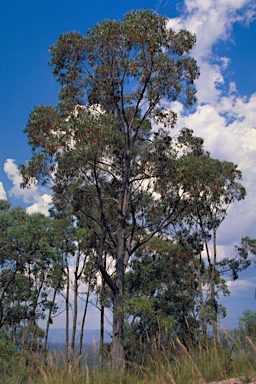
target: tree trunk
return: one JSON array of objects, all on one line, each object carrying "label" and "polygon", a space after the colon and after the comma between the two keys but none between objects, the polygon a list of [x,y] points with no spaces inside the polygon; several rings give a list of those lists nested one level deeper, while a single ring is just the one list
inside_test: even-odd
[{"label": "tree trunk", "polygon": [[13,322],[12,322],[11,333],[11,339],[16,345],[16,335],[17,327],[17,323]]},{"label": "tree trunk", "polygon": [[113,343],[112,350],[112,367],[114,371],[121,371],[124,367],[124,317],[123,308],[124,288],[124,284],[125,240],[125,234],[127,210],[128,206],[129,186],[130,162],[130,154],[127,146],[126,151],[121,193],[119,198],[118,211],[118,220],[116,240],[116,271],[115,284],[116,288],[113,293],[114,294],[113,317],[113,334],[112,338]]},{"label": "tree trunk", "polygon": [[218,334],[217,329],[217,320],[218,310],[215,295],[215,282],[217,254],[216,239],[216,229],[214,229],[213,232],[213,259],[211,275],[211,290],[210,294],[211,300],[211,305],[213,312],[212,319],[213,339],[214,343],[218,342],[217,341]]},{"label": "tree trunk", "polygon": [[84,332],[84,328],[87,311],[89,301],[90,291],[90,285],[91,279],[90,277],[88,284],[88,288],[86,297],[86,301],[84,310],[83,315],[81,326],[80,338],[79,345],[79,349],[78,353],[79,365],[80,363],[82,352],[83,338]]},{"label": "tree trunk", "polygon": [[66,253],[65,256],[65,262],[66,272],[67,284],[65,301],[66,317],[66,331],[65,329],[66,334],[65,351],[66,362],[68,362],[69,358],[69,299],[70,281],[69,270],[68,261],[68,257]]},{"label": "tree trunk", "polygon": [[213,334],[213,340],[215,344],[217,340],[217,313],[216,309],[215,290],[215,282],[216,262],[216,229],[214,229],[213,232],[213,245],[214,249],[213,256],[213,260],[211,261],[210,253],[209,251],[208,244],[205,237],[205,245],[208,262],[210,275],[210,297],[211,315],[211,319]]},{"label": "tree trunk", "polygon": [[[123,308],[124,286],[124,255],[125,233],[125,215],[122,214],[123,210],[120,210],[119,218],[118,222],[117,237],[116,249],[117,253],[116,264],[116,275],[115,282],[116,288],[113,293],[114,294],[113,317],[113,334],[112,339],[113,343],[112,350],[112,367],[115,372],[119,371],[123,369],[124,365],[124,317]],[[125,199],[121,202],[124,204]]]},{"label": "tree trunk", "polygon": [[208,339],[207,325],[205,313],[204,302],[203,294],[203,290],[202,285],[203,287],[201,272],[202,260],[202,256],[200,252],[200,259],[198,271],[198,277],[199,291],[200,307],[201,315],[202,327],[203,333],[206,339]]},{"label": "tree trunk", "polygon": [[77,273],[75,273],[74,282],[74,310],[73,321],[72,334],[70,351],[71,355],[71,358],[73,361],[75,349],[75,341],[77,324],[78,306],[78,280]]},{"label": "tree trunk", "polygon": [[105,307],[105,283],[103,279],[102,284],[102,286],[100,294],[100,370],[103,371],[104,353],[104,315],[105,315],[104,311]]},{"label": "tree trunk", "polygon": [[34,347],[36,352],[37,351],[38,351],[37,335],[36,334],[37,328],[37,324],[35,319],[34,318],[32,325],[31,339],[30,346],[30,350],[33,351],[34,351]]},{"label": "tree trunk", "polygon": [[52,312],[55,302],[57,294],[58,288],[58,286],[56,286],[54,290],[53,298],[52,303],[49,310],[47,321],[45,333],[44,351],[45,355],[46,354],[48,347],[48,340],[49,330],[51,319]]},{"label": "tree trunk", "polygon": [[113,340],[112,353],[112,367],[115,372],[122,370],[124,366],[124,317],[122,305],[123,305],[123,292],[118,291],[114,296],[113,319],[113,335],[112,342]]}]

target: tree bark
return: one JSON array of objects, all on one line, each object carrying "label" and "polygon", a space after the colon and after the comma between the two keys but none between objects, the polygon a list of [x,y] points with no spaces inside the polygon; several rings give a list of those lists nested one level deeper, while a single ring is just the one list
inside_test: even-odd
[{"label": "tree bark", "polygon": [[102,284],[102,286],[100,294],[100,370],[103,371],[104,355],[104,325],[105,307],[105,282],[103,279]]},{"label": "tree bark", "polygon": [[198,271],[198,275],[199,291],[199,295],[200,305],[201,315],[202,327],[203,333],[206,339],[208,339],[207,324],[205,313],[204,302],[203,294],[203,290],[202,285],[203,287],[201,272],[202,260],[202,256],[200,252],[200,259]]},{"label": "tree bark", "polygon": [[112,366],[114,371],[119,371],[123,368],[124,364],[124,317],[123,308],[124,286],[124,252],[125,230],[125,224],[124,215],[120,214],[119,221],[119,227],[117,231],[117,243],[116,272],[116,276],[115,280],[116,288],[113,293],[114,293],[113,316],[113,337],[112,362]]},{"label": "tree bark", "polygon": [[83,338],[84,332],[84,328],[87,311],[89,301],[89,297],[91,292],[90,291],[90,287],[91,279],[90,277],[88,284],[88,288],[86,296],[85,308],[84,309],[82,321],[81,326],[80,338],[79,343],[79,349],[78,353],[79,365],[80,363],[82,352]]},{"label": "tree bark", "polygon": [[48,347],[48,340],[49,330],[51,319],[52,312],[55,302],[57,294],[58,288],[58,286],[56,286],[54,290],[53,298],[52,303],[49,310],[47,321],[45,333],[44,351],[45,355],[46,354]]},{"label": "tree bark", "polygon": [[[114,371],[121,371],[124,367],[124,321],[123,304],[124,292],[125,250],[125,233],[127,210],[128,205],[129,187],[130,165],[130,155],[129,146],[128,144],[125,151],[126,153],[124,164],[122,188],[120,195],[118,209],[118,221],[116,243],[116,275],[115,282],[116,288],[114,291],[113,320],[113,333],[112,360],[112,367]],[[129,138],[127,138],[125,142],[129,143]]]},{"label": "tree bark", "polygon": [[78,308],[78,280],[77,271],[75,271],[74,282],[74,310],[73,321],[72,334],[70,350],[71,357],[69,358],[73,359],[74,358],[75,346],[75,341],[77,324]]},{"label": "tree bark", "polygon": [[113,319],[113,331],[112,362],[112,367],[115,372],[122,370],[124,366],[124,318],[122,304],[123,306],[123,291],[118,290],[118,291],[114,296]]},{"label": "tree bark", "polygon": [[66,252],[65,257],[65,262],[66,272],[67,284],[65,301],[66,315],[66,335],[65,348],[66,362],[68,362],[69,358],[69,299],[70,281],[69,271],[68,260],[68,256]]},{"label": "tree bark", "polygon": [[213,339],[214,343],[217,343],[218,332],[217,331],[217,320],[218,310],[215,295],[215,282],[217,254],[216,234],[216,230],[214,227],[213,232],[213,259],[211,275],[211,290],[210,294],[211,300],[211,304],[213,312],[212,319]]}]

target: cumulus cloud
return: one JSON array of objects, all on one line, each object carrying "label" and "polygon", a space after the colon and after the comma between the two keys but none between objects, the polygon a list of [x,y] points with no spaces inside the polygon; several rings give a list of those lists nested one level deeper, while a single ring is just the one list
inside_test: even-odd
[{"label": "cumulus cloud", "polygon": [[230,40],[233,26],[235,22],[248,24],[255,16],[256,7],[251,0],[231,0],[227,2],[226,0],[185,0],[183,16],[169,20],[168,27],[178,30],[184,28],[197,35],[197,42],[192,52],[192,56],[196,58],[199,66],[201,74],[196,84],[198,91],[197,96],[199,102],[209,103],[217,103],[218,99],[221,95],[220,85],[224,84],[223,70],[227,69],[230,59],[227,57],[217,57],[213,52],[213,48],[219,41]]},{"label": "cumulus cloud", "polygon": [[168,26],[176,30],[183,28],[185,28],[196,34],[198,43],[195,48],[196,56],[200,56],[203,57],[210,53],[214,44],[220,40],[230,38],[230,37],[234,22],[247,23],[248,25],[255,15],[255,6],[252,0],[184,0],[184,10],[181,17],[170,19]]},{"label": "cumulus cloud", "polygon": [[8,193],[11,196],[18,197],[22,198],[25,203],[27,203],[31,201],[33,201],[35,194],[37,191],[37,186],[33,185],[32,185],[30,189],[21,189],[20,186],[22,179],[21,175],[19,173],[18,168],[16,164],[14,159],[7,159],[4,165],[4,170],[7,176],[11,181],[13,185],[13,186]]},{"label": "cumulus cloud", "polygon": [[37,195],[36,198],[37,202],[32,205],[28,207],[27,207],[26,211],[28,214],[37,213],[49,214],[48,211],[50,206],[52,202],[52,198],[50,195],[46,194],[42,195],[43,196]]},{"label": "cumulus cloud", "polygon": [[[9,195],[20,199],[25,203],[32,204],[25,209],[30,214],[38,212],[42,213],[46,215],[50,215],[48,211],[50,207],[52,200],[51,196],[47,194],[43,193],[43,189],[37,185],[33,185],[29,188],[22,189],[20,186],[22,179],[21,175],[19,173],[18,168],[16,164],[14,159],[7,159],[4,165],[4,170],[7,176],[12,182],[13,186],[8,192]],[[0,192],[1,194],[1,187]]]},{"label": "cumulus cloud", "polygon": [[219,231],[219,239],[220,243],[230,244],[240,240],[242,236],[250,235],[255,238],[256,219],[255,215],[256,175],[255,161],[256,157],[256,93],[242,98],[237,92],[235,81],[225,84],[225,72],[230,64],[230,59],[226,57],[218,57],[214,52],[213,48],[219,42],[232,39],[232,29],[235,22],[249,24],[256,16],[256,7],[251,0],[210,0],[184,0],[184,11],[181,17],[170,19],[168,26],[176,30],[186,28],[197,35],[197,43],[191,54],[195,57],[200,68],[201,75],[196,85],[198,101],[196,108],[192,113],[185,113],[180,104],[174,102],[171,106],[178,114],[178,128],[187,127],[193,130],[195,135],[203,137],[206,149],[210,152],[212,157],[233,162],[237,164],[243,175],[242,184],[247,188],[247,196],[245,200],[236,204],[229,209],[228,214]]},{"label": "cumulus cloud", "polygon": [[247,193],[245,200],[237,203],[228,209],[228,216],[224,222],[220,229],[221,241],[233,241],[247,235],[255,237],[256,219],[255,215],[256,175],[255,158],[256,160],[256,129],[254,128],[256,119],[256,94],[253,94],[248,100],[237,97],[224,97],[218,106],[211,104],[199,105],[194,113],[187,116],[181,117],[179,124],[193,129],[195,134],[204,138],[205,148],[210,151],[212,157],[234,162],[242,172],[243,178],[241,182],[245,186]]}]

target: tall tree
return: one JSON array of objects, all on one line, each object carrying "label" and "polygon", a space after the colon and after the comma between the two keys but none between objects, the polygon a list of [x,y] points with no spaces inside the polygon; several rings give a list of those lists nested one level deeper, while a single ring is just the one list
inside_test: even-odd
[{"label": "tall tree", "polygon": [[156,236],[138,250],[132,259],[129,270],[126,274],[127,295],[126,300],[126,312],[129,320],[127,326],[131,334],[130,337],[134,340],[133,344],[128,338],[126,345],[128,345],[127,351],[129,358],[138,363],[142,355],[141,350],[147,350],[154,341],[161,347],[170,347],[169,342],[178,336],[184,344],[189,343],[196,339],[199,328],[199,323],[196,318],[195,312],[195,308],[198,296],[198,283],[195,275],[194,262],[190,252],[190,248],[176,244],[169,239],[162,239]]},{"label": "tall tree", "polygon": [[[112,358],[114,370],[119,370],[124,364],[124,349],[123,345],[124,329],[123,299],[124,295],[124,273],[131,255],[154,235],[167,227],[178,213],[180,197],[177,189],[175,196],[163,192],[164,184],[161,180],[161,166],[167,158],[163,154],[168,152],[169,180],[175,170],[174,157],[170,150],[171,139],[168,131],[175,123],[177,115],[163,107],[166,102],[178,100],[187,106],[192,105],[195,99],[195,89],[193,84],[199,73],[195,60],[187,55],[197,39],[184,29],[177,33],[167,27],[167,18],[149,10],[128,12],[122,21],[107,20],[89,30],[86,36],[73,32],[61,35],[59,39],[50,49],[52,70],[60,84],[60,102],[57,108],[41,106],[32,111],[26,130],[34,153],[28,166],[21,167],[25,186],[35,179],[52,182],[57,210],[68,205],[77,218],[82,213],[97,238],[97,260],[102,276],[113,292],[114,301],[113,316],[113,339]],[[104,250],[109,247],[116,261],[114,280],[104,267]],[[150,127],[152,121],[163,126],[162,130]],[[162,195],[162,199],[156,198],[155,191]]]},{"label": "tall tree", "polygon": [[[233,276],[241,268],[245,266],[244,262],[239,264],[233,260],[227,258],[221,261],[217,260],[217,231],[227,214],[227,210],[231,204],[244,198],[246,194],[245,187],[239,182],[243,176],[234,163],[230,162],[217,160],[210,157],[209,153],[203,150],[202,143],[192,136],[192,134],[189,130],[185,130],[181,139],[182,143],[186,136],[186,142],[190,141],[193,149],[187,156],[183,156],[180,161],[180,184],[189,203],[190,207],[186,212],[186,217],[184,217],[185,228],[190,230],[194,234],[190,239],[196,239],[204,245],[208,267],[206,272],[208,276],[209,296],[208,303],[211,310],[211,317],[213,328],[214,339],[217,340],[217,316],[220,308],[217,302],[218,289],[227,294],[227,288],[225,282],[221,276],[225,269],[224,267],[229,264],[233,271]],[[197,247],[196,251],[202,262],[201,249]],[[181,233],[184,241],[186,231],[183,226]],[[205,330],[205,321],[203,318],[204,328]],[[197,270],[200,272],[201,268]]]},{"label": "tall tree", "polygon": [[[93,289],[93,282],[96,271],[92,266],[91,259],[94,259],[90,239],[90,232],[85,228],[81,228],[75,224],[73,219],[69,212],[62,211],[55,223],[56,237],[56,250],[59,254],[62,262],[61,267],[61,271],[57,269],[54,274],[54,280],[55,286],[54,294],[56,299],[58,292],[64,297],[65,304],[66,330],[66,348],[65,353],[66,357],[66,361],[72,362],[74,357],[75,346],[78,322],[78,309],[79,299],[81,295],[81,284],[88,284],[87,297],[85,305],[85,309],[82,323],[84,324],[85,320],[89,297]],[[72,328],[71,339],[69,341],[69,328],[70,324]],[[70,308],[72,308],[72,321],[70,321]],[[82,352],[82,341],[80,341],[80,348]],[[71,297],[71,289],[73,292]]]},{"label": "tall tree", "polygon": [[[7,327],[13,340],[16,338],[18,328],[24,321],[26,325],[27,335],[33,336],[37,330],[37,320],[44,317],[45,311],[49,304],[47,292],[47,287],[51,284],[52,270],[58,261],[58,256],[55,251],[55,235],[53,229],[53,220],[41,214],[27,215],[21,207],[16,207],[10,210],[10,204],[4,201],[0,201],[0,222],[1,228],[0,243],[0,328],[3,326]],[[23,344],[26,344],[26,336],[24,332],[23,337]]]}]

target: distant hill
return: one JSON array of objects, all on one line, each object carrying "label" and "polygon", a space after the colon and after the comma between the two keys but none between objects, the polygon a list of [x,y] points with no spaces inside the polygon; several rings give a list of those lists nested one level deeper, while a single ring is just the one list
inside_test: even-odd
[{"label": "distant hill", "polygon": [[[61,329],[54,328],[50,328],[49,333],[49,343],[65,344],[65,328],[59,328]],[[89,345],[96,341],[97,343],[100,339],[100,331],[101,330],[98,329],[94,330],[85,330],[84,333],[83,339],[83,343]],[[107,331],[105,331],[104,336],[105,342],[110,342],[112,341],[111,337],[111,333]],[[76,340],[79,341],[80,335],[79,329],[76,335]],[[72,330],[69,330],[69,340],[71,340]]]}]

